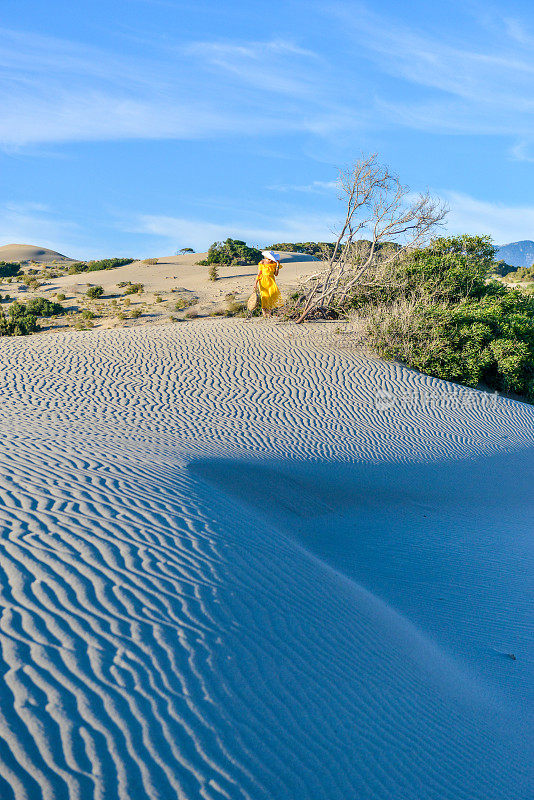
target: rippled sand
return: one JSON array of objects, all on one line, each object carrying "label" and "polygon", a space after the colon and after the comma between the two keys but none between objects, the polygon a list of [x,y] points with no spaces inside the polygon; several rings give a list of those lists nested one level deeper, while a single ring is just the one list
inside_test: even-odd
[{"label": "rippled sand", "polygon": [[217,800],[526,800],[532,796],[531,758],[532,614],[534,407],[424,377],[398,366],[355,356],[329,326],[296,326],[237,320],[209,319],[160,327],[53,334],[1,341],[0,413],[2,460],[0,483],[0,798],[163,800],[174,798]]}]

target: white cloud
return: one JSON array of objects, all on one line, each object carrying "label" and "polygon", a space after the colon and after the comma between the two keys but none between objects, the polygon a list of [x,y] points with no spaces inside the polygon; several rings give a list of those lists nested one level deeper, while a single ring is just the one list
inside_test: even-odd
[{"label": "white cloud", "polygon": [[511,206],[479,200],[465,194],[452,191],[442,192],[449,205],[450,210],[446,220],[447,229],[452,234],[468,233],[473,234],[490,234],[497,245],[528,239],[534,239],[534,206]]},{"label": "white cloud", "polygon": [[0,31],[0,67],[6,75],[0,87],[0,144],[9,147],[36,143],[136,138],[155,139],[164,138],[193,139],[235,133],[247,136],[279,135],[298,131],[327,133],[340,125],[354,125],[357,115],[346,110],[341,114],[322,93],[324,65],[312,52],[285,40],[246,43],[224,42],[199,42],[186,46],[162,46],[151,56],[136,55],[129,56],[76,42],[5,29]]},{"label": "white cloud", "polygon": [[532,149],[527,141],[521,141],[514,144],[510,150],[510,154],[513,160],[534,163],[534,152],[532,152]]},{"label": "white cloud", "polygon": [[144,233],[160,237],[162,246],[166,246],[171,250],[181,246],[189,246],[198,251],[206,250],[212,242],[226,239],[227,237],[241,239],[250,244],[265,246],[280,241],[303,241],[332,240],[332,232],[338,222],[338,218],[308,214],[289,217],[272,221],[269,225],[251,227],[235,222],[218,223],[159,215],[141,215],[128,228],[132,231]]},{"label": "white cloud", "polygon": [[333,191],[339,189],[339,185],[337,181],[322,181],[316,180],[308,184],[301,185],[297,184],[281,184],[268,186],[267,189],[282,192],[294,192],[292,191],[308,193],[328,193]]},{"label": "white cloud", "polygon": [[79,250],[76,241],[80,232],[79,226],[72,222],[58,219],[50,208],[43,204],[28,202],[30,203],[8,203],[0,207],[0,244],[31,244],[59,251],[70,257],[75,250]]},{"label": "white cloud", "polygon": [[376,112],[380,120],[423,130],[490,134],[501,133],[525,134],[532,130],[534,110],[534,57],[531,38],[518,20],[501,20],[490,35],[483,36],[480,26],[465,26],[451,35],[436,36],[406,25],[401,18],[395,19],[373,13],[364,5],[336,4],[329,12],[342,21],[344,32],[358,45],[360,54],[366,54],[381,71],[418,87],[410,93],[409,100],[398,100],[398,94],[381,90],[376,103]]}]

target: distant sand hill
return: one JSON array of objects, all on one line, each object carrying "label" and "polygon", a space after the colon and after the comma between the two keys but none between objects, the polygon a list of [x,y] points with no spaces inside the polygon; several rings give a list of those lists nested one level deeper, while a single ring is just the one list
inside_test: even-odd
[{"label": "distant sand hill", "polygon": [[17,262],[30,261],[45,263],[50,263],[54,261],[71,261],[74,260],[57,252],[46,248],[23,244],[9,244],[0,247],[0,261],[13,261]]}]

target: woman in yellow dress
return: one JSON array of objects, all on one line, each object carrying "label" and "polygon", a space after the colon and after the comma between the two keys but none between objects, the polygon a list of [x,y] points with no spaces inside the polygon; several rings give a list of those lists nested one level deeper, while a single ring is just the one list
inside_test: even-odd
[{"label": "woman in yellow dress", "polygon": [[259,289],[263,316],[270,316],[273,309],[282,304],[282,297],[276,283],[275,278],[278,274],[281,265],[276,256],[272,251],[262,251],[263,258],[258,265],[258,274],[254,286],[255,290]]}]

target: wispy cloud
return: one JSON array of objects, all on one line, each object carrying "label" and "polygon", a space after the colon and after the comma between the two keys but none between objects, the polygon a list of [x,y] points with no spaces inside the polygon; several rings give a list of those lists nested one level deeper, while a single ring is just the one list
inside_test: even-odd
[{"label": "wispy cloud", "polygon": [[308,184],[277,184],[268,186],[267,189],[280,192],[293,192],[316,193],[321,194],[326,193],[330,193],[340,188],[337,181],[322,181],[316,180]]},{"label": "wispy cloud", "polygon": [[480,200],[465,194],[452,191],[442,192],[448,203],[450,209],[446,222],[447,230],[453,234],[467,233],[476,234],[490,234],[497,245],[527,239],[534,239],[534,206],[513,206]]},{"label": "wispy cloud", "polygon": [[7,203],[0,207],[0,244],[34,244],[56,250],[64,248],[63,254],[70,255],[73,250],[78,249],[76,242],[80,233],[79,226],[75,223],[59,219],[52,209],[44,204],[30,202],[26,203]]},{"label": "wispy cloud", "polygon": [[[380,119],[413,128],[445,132],[486,133],[522,133],[532,129],[534,110],[534,51],[530,36],[518,20],[501,20],[501,25],[490,34],[477,25],[462,28],[463,39],[457,32],[438,36],[405,24],[402,20],[376,14],[363,4],[349,6],[338,4],[330,8],[330,13],[343,22],[343,30],[380,71],[418,88],[400,101],[393,85],[378,92],[375,108]],[[465,36],[470,29],[472,37],[466,41]]]},{"label": "wispy cloud", "polygon": [[[340,112],[322,91],[324,63],[314,53],[291,42],[279,39],[261,42],[198,42],[185,45],[161,45],[154,56],[122,55],[93,46],[20,31],[0,30],[0,66],[8,76],[0,86],[0,145],[13,146],[37,143],[138,138],[152,139],[165,138],[192,139],[238,133],[242,136],[273,136],[301,131],[322,135],[339,125]],[[345,109],[342,114],[344,126],[357,123],[357,116]]]},{"label": "wispy cloud", "polygon": [[133,231],[146,233],[159,238],[158,244],[171,250],[181,246],[189,246],[201,251],[206,250],[212,242],[226,239],[227,237],[243,239],[249,243],[264,246],[280,241],[295,241],[328,240],[332,238],[332,232],[338,222],[337,218],[316,214],[301,214],[268,221],[269,225],[245,226],[235,221],[220,223],[159,215],[140,215],[131,225],[126,227]]},{"label": "wispy cloud", "polygon": [[510,155],[513,160],[517,161],[534,163],[534,151],[530,143],[526,141],[519,141],[510,148]]}]

